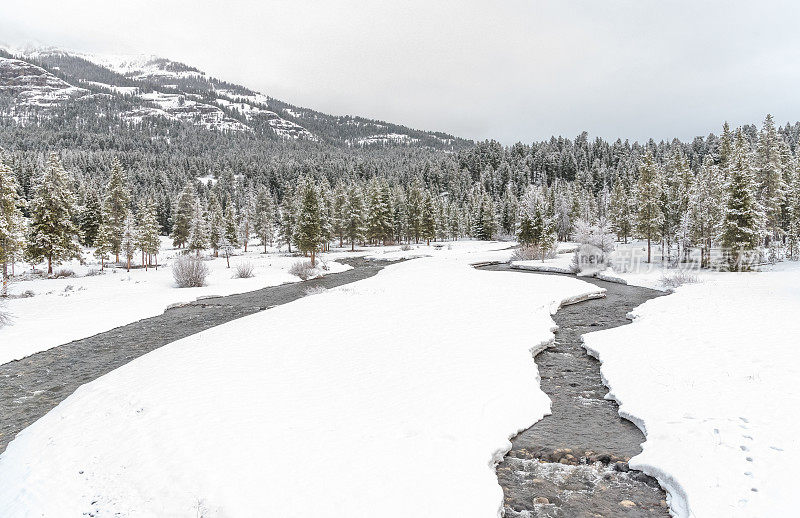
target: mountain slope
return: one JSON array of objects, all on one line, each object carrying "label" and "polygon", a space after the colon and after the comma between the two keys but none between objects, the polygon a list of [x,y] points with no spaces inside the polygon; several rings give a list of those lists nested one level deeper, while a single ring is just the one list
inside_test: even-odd
[{"label": "mountain slope", "polygon": [[125,56],[86,54],[50,48],[23,51],[0,48],[0,118],[9,118],[24,123],[44,118],[51,119],[66,110],[74,117],[76,109],[80,113],[77,119],[100,118],[120,125],[148,127],[170,124],[186,124],[210,130],[249,133],[266,138],[328,143],[345,146],[407,146],[451,150],[471,145],[469,141],[441,133],[416,130],[399,125],[358,117],[330,115],[289,104],[241,86],[216,79],[191,66],[155,56]]}]

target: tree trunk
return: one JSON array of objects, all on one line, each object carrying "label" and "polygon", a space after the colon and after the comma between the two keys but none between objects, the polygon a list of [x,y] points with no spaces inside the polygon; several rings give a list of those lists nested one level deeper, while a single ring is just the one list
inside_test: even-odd
[{"label": "tree trunk", "polygon": [[311,264],[312,268],[315,267],[315,260],[316,262],[315,251],[313,250],[312,249],[310,253],[311,259]]},{"label": "tree trunk", "polygon": [[127,272],[130,272],[131,264],[131,258],[129,255],[127,258]]},{"label": "tree trunk", "polygon": [[226,249],[226,254],[227,268],[230,268],[229,254]]},{"label": "tree trunk", "polygon": [[647,238],[647,247],[648,257],[647,262],[650,263],[651,261],[651,240],[649,236]]},{"label": "tree trunk", "polygon": [[48,274],[52,274],[53,273],[52,264],[52,256],[50,255],[48,255]]}]

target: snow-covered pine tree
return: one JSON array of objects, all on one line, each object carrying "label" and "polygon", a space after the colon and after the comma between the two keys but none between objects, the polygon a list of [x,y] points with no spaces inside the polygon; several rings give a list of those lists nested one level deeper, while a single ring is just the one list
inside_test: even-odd
[{"label": "snow-covered pine tree", "polygon": [[158,222],[155,204],[152,199],[148,199],[140,208],[139,225],[137,232],[137,247],[141,250],[145,257],[143,263],[146,270],[155,262],[155,268],[159,267],[157,257],[160,250],[160,226]]},{"label": "snow-covered pine tree", "polygon": [[13,171],[0,158],[0,262],[2,262],[2,288],[0,288],[0,296],[7,296],[8,275],[8,265],[16,259],[25,246],[25,237],[26,223],[22,212],[25,202],[18,192],[18,185]]},{"label": "snow-covered pine tree", "polygon": [[188,243],[188,250],[195,252],[198,258],[202,251],[209,247],[209,231],[202,204],[199,200],[196,199],[191,222]]},{"label": "snow-covered pine tree", "polygon": [[221,205],[215,192],[212,192],[209,197],[208,208],[208,216],[209,244],[213,251],[215,257],[218,257],[220,242],[225,230],[222,209]]},{"label": "snow-covered pine tree", "polygon": [[793,258],[800,258],[800,161],[796,161],[795,168],[791,176],[790,186],[788,196],[787,219],[788,217],[788,238],[789,256]]},{"label": "snow-covered pine tree", "polygon": [[422,236],[422,215],[424,199],[423,189],[418,178],[416,178],[411,182],[406,199],[406,216],[410,235],[411,235],[417,244]]},{"label": "snow-covered pine tree", "polygon": [[244,192],[241,205],[239,231],[244,249],[246,253],[250,237],[253,232],[254,213],[255,213],[254,207],[255,199],[253,192],[252,186],[248,185]]},{"label": "snow-covered pine tree", "polygon": [[720,141],[718,153],[719,155],[719,159],[718,163],[720,168],[720,172],[723,172],[727,170],[728,159],[729,159],[733,152],[733,134],[727,121],[725,121],[723,125],[722,135],[720,137]]},{"label": "snow-covered pine tree", "polygon": [[357,184],[353,183],[347,191],[346,210],[346,219],[344,223],[344,229],[345,237],[350,241],[351,247],[351,251],[354,251],[355,242],[364,239],[364,206],[363,199],[360,188]]},{"label": "snow-covered pine tree", "polygon": [[435,212],[436,210],[433,199],[429,191],[426,190],[424,195],[421,214],[420,237],[427,241],[427,245],[430,245],[430,241],[436,237],[436,229]]},{"label": "snow-covered pine tree", "polygon": [[659,238],[659,233],[664,217],[661,208],[661,196],[663,188],[660,167],[655,161],[652,155],[648,150],[639,165],[639,178],[636,191],[636,196],[638,212],[636,222],[636,229],[640,237],[647,240],[647,263],[651,262],[651,242]]},{"label": "snow-covered pine tree", "polygon": [[[255,203],[255,210],[254,229],[256,234],[259,238],[264,249],[264,253],[267,253],[267,246],[273,241],[274,229],[273,223],[275,218],[274,211],[273,199],[270,192],[265,186],[261,186],[258,191]],[[288,210],[288,203],[284,205],[284,210]],[[284,201],[291,197],[287,196]],[[289,244],[290,248],[291,251],[291,244]]]},{"label": "snow-covered pine tree", "polygon": [[519,211],[517,198],[514,192],[513,186],[510,182],[506,186],[501,204],[500,219],[500,227],[502,232],[508,236],[513,236],[515,232],[517,215]]},{"label": "snow-covered pine tree", "polygon": [[748,269],[747,259],[760,242],[760,213],[757,201],[753,194],[755,190],[752,177],[752,166],[748,151],[748,145],[740,128],[736,133],[734,148],[727,165],[728,173],[728,179],[726,187],[727,199],[721,232],[721,243],[724,248],[731,268],[737,271]]},{"label": "snow-covered pine tree", "polygon": [[768,233],[767,241],[778,241],[781,237],[781,209],[785,201],[787,187],[784,181],[783,166],[780,151],[780,138],[775,127],[772,116],[768,114],[759,133],[755,157],[757,197],[760,207],[765,219],[766,229]]},{"label": "snow-covered pine tree", "polygon": [[310,178],[302,178],[298,186],[298,198],[299,206],[297,224],[295,229],[294,240],[298,249],[305,254],[310,254],[312,268],[316,265],[316,254],[322,243],[322,231],[320,193]]},{"label": "snow-covered pine tree", "polygon": [[75,197],[70,187],[70,179],[57,154],[51,152],[45,169],[34,178],[34,194],[30,204],[31,223],[28,239],[27,256],[33,260],[47,259],[48,265],[48,273],[52,274],[53,263],[80,257],[79,230],[74,223],[76,212]]},{"label": "snow-covered pine tree", "polygon": [[627,243],[628,237],[632,234],[635,207],[633,205],[632,187],[628,175],[618,176],[614,183],[609,202],[609,218],[618,240]]},{"label": "snow-covered pine tree", "polygon": [[340,248],[344,246],[345,229],[347,218],[347,191],[343,183],[339,182],[336,186],[333,193],[332,224],[332,231],[335,237],[338,239]]},{"label": "snow-covered pine tree", "polygon": [[324,252],[328,251],[329,243],[334,238],[333,227],[333,201],[331,192],[325,180],[321,185],[317,187],[319,195],[320,231],[320,252]]},{"label": "snow-covered pine tree", "polygon": [[393,190],[392,215],[392,225],[394,238],[395,242],[401,243],[408,238],[407,213],[407,208],[406,197],[404,189],[398,186]]},{"label": "snow-covered pine tree", "polygon": [[291,247],[296,225],[297,219],[295,197],[293,193],[287,192],[284,195],[280,208],[280,230],[281,240],[288,245],[288,250],[291,254]]},{"label": "snow-covered pine tree", "polygon": [[198,200],[197,195],[192,182],[187,182],[178,197],[173,215],[172,228],[173,247],[180,248],[185,247],[189,239],[194,213]]},{"label": "snow-covered pine tree", "polygon": [[104,201],[103,210],[102,224],[108,227],[107,235],[109,236],[111,248],[110,252],[114,254],[118,264],[121,247],[121,239],[130,203],[130,193],[126,173],[116,156],[111,162],[111,172],[106,189],[106,196]]},{"label": "snow-covered pine tree", "polygon": [[690,189],[688,211],[690,240],[701,248],[701,267],[708,267],[710,264],[712,245],[718,234],[723,214],[724,198],[724,187],[720,168],[715,164],[711,155],[707,154],[697,176],[696,180]]},{"label": "snow-covered pine tree", "polygon": [[82,243],[86,246],[90,247],[94,246],[96,237],[102,222],[102,206],[99,195],[95,189],[91,189],[87,192],[85,205],[79,216],[80,224],[80,228],[82,239]]},{"label": "snow-covered pine tree", "polygon": [[230,247],[236,247],[239,243],[239,234],[236,222],[236,208],[231,199],[230,194],[226,194],[225,205],[223,216],[223,222],[224,230],[223,235],[225,244]]},{"label": "snow-covered pine tree", "polygon": [[127,270],[129,272],[131,268],[131,263],[137,249],[138,236],[137,235],[137,225],[132,211],[127,210],[123,225],[123,229],[120,241],[120,251],[126,260]]},{"label": "snow-covered pine tree", "polygon": [[366,224],[366,230],[367,238],[376,244],[385,243],[391,239],[393,233],[392,222],[392,213],[390,189],[386,183],[378,180],[373,180],[370,184],[368,190],[368,202]]}]

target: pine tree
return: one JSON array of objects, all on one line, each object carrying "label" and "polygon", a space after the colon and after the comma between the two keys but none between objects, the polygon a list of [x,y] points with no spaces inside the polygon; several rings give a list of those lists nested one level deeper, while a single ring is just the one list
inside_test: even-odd
[{"label": "pine tree", "polygon": [[688,208],[689,230],[692,242],[699,244],[701,251],[701,267],[709,267],[713,242],[718,234],[723,213],[723,182],[719,167],[714,164],[711,154],[706,156],[695,181],[690,190]]},{"label": "pine tree", "polygon": [[220,242],[225,232],[222,208],[216,194],[213,191],[209,197],[208,210],[208,230],[209,244],[213,251],[215,257],[218,257]]},{"label": "pine tree", "polygon": [[137,232],[137,246],[145,256],[143,261],[146,271],[155,258],[155,267],[157,268],[158,264],[157,257],[160,250],[160,226],[158,222],[156,208],[152,199],[146,201],[140,210],[139,225]]},{"label": "pine tree", "polygon": [[795,164],[795,168],[791,177],[788,199],[788,225],[789,255],[793,258],[800,256],[800,160]]},{"label": "pine tree", "polygon": [[266,253],[268,244],[272,242],[274,233],[274,208],[272,196],[266,186],[261,186],[256,197],[254,227],[255,231],[259,238],[264,249],[264,253]]},{"label": "pine tree", "polygon": [[757,185],[756,183],[758,200],[761,212],[765,215],[770,240],[778,240],[781,235],[781,209],[785,200],[786,188],[784,181],[783,166],[780,151],[780,141],[771,115],[768,114],[759,133],[756,151]]},{"label": "pine tree", "polygon": [[746,262],[748,255],[759,245],[760,215],[758,206],[753,194],[755,190],[752,178],[752,167],[743,133],[740,128],[736,134],[734,149],[728,161],[728,181],[726,187],[727,199],[721,233],[721,242],[726,251],[729,262],[732,268],[738,271],[748,269]]},{"label": "pine tree", "polygon": [[138,236],[137,235],[137,226],[132,212],[128,209],[123,225],[123,229],[120,241],[120,251],[126,259],[127,271],[129,272],[131,268],[131,263],[134,255],[137,249]]},{"label": "pine tree", "polygon": [[223,215],[224,230],[223,234],[224,240],[224,244],[231,248],[236,247],[239,243],[239,234],[236,222],[236,209],[229,195],[227,195],[225,201],[225,207]]},{"label": "pine tree", "polygon": [[414,238],[415,243],[419,243],[420,237],[422,237],[422,217],[424,198],[421,185],[418,179],[414,179],[413,183],[409,189],[406,199],[406,216],[410,235]]},{"label": "pine tree", "polygon": [[281,203],[280,211],[281,223],[281,237],[283,242],[287,244],[289,253],[291,253],[291,246],[297,222],[297,218],[294,195],[290,193],[286,193]]},{"label": "pine tree", "polygon": [[366,224],[366,234],[368,239],[377,244],[382,242],[384,245],[392,236],[392,213],[390,193],[388,186],[378,181],[372,181],[368,189],[368,202]]},{"label": "pine tree", "polygon": [[87,193],[85,206],[80,214],[80,228],[82,239],[82,243],[86,246],[90,247],[94,246],[96,237],[102,222],[102,206],[99,195],[96,190],[92,189]]},{"label": "pine tree", "polygon": [[53,263],[80,257],[80,246],[78,242],[79,230],[74,223],[76,210],[75,196],[70,188],[70,178],[56,154],[52,153],[45,168],[35,179],[34,196],[30,204],[31,222],[27,252],[28,257],[34,260],[46,259],[48,263],[48,273],[52,274]]},{"label": "pine tree", "polygon": [[186,246],[190,236],[192,222],[195,210],[198,200],[197,195],[192,182],[188,182],[184,187],[178,197],[176,204],[176,208],[173,214],[172,228],[173,247],[180,248]]},{"label": "pine tree", "polygon": [[350,186],[347,193],[346,208],[346,219],[344,223],[344,232],[351,245],[351,251],[354,251],[355,241],[364,239],[364,206],[363,199],[360,188],[355,183]]},{"label": "pine tree", "polygon": [[209,231],[201,202],[198,199],[195,203],[190,229],[188,243],[188,250],[196,252],[197,256],[208,247]]},{"label": "pine tree", "polygon": [[322,242],[322,235],[320,207],[320,194],[317,188],[310,179],[305,178],[300,181],[298,188],[298,197],[299,205],[298,218],[294,236],[294,240],[299,250],[305,254],[310,254],[312,268],[316,263],[316,254]]},{"label": "pine tree", "polygon": [[241,208],[241,216],[239,230],[244,250],[246,253],[251,234],[252,234],[254,226],[253,226],[255,210],[254,206],[255,200],[251,186],[248,186],[244,193]]},{"label": "pine tree", "polygon": [[347,191],[343,183],[338,183],[333,194],[332,227],[332,231],[339,241],[339,248],[343,247],[344,241],[347,217]]},{"label": "pine tree", "polygon": [[511,184],[509,183],[506,187],[502,201],[501,209],[500,222],[501,231],[506,235],[510,236],[514,234],[516,225],[516,219],[519,211],[518,206],[518,201],[515,195]]},{"label": "pine tree", "polygon": [[0,289],[0,296],[6,296],[8,280],[8,263],[14,261],[25,246],[25,235],[26,225],[22,210],[24,206],[24,199],[19,196],[17,182],[13,172],[0,158],[0,261],[3,267],[2,274],[2,289]]},{"label": "pine tree", "polygon": [[648,151],[639,166],[639,178],[636,193],[638,211],[636,223],[636,230],[642,238],[647,240],[647,263],[651,262],[651,244],[652,240],[658,239],[664,216],[661,209],[661,196],[663,188],[658,164],[654,160],[652,154]]},{"label": "pine tree", "polygon": [[130,194],[127,183],[127,176],[118,159],[114,158],[111,165],[111,174],[106,189],[106,196],[103,209],[102,225],[108,227],[107,234],[110,240],[110,252],[114,254],[118,264],[121,250],[121,237],[124,229],[125,219],[129,210]]},{"label": "pine tree", "polygon": [[421,214],[420,236],[427,241],[427,245],[430,245],[431,239],[435,239],[436,233],[435,208],[433,199],[429,191],[426,191],[423,198],[423,202]]},{"label": "pine tree", "polygon": [[623,177],[618,177],[614,184],[610,198],[609,205],[609,214],[613,229],[616,234],[618,239],[626,243],[632,231],[635,208],[633,204],[631,193],[631,185],[627,176]]}]

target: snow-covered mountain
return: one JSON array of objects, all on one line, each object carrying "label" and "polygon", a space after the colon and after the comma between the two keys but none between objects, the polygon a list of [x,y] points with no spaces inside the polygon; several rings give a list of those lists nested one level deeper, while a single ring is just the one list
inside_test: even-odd
[{"label": "snow-covered mountain", "polygon": [[75,111],[80,113],[79,118],[98,118],[122,125],[145,128],[173,123],[183,123],[211,130],[248,133],[271,138],[314,142],[318,141],[349,146],[407,146],[455,149],[469,142],[446,134],[416,130],[399,125],[358,117],[329,115],[306,108],[297,107],[244,87],[213,78],[193,67],[156,56],[87,54],[54,48],[20,50],[0,47],[0,118],[11,118],[21,124],[63,117],[66,111],[72,116],[71,124],[75,123]]}]

